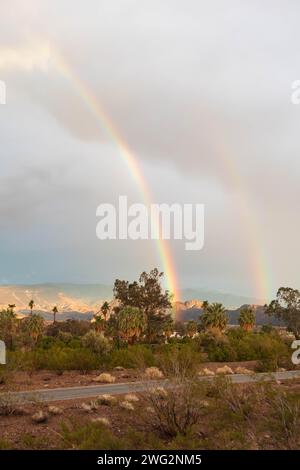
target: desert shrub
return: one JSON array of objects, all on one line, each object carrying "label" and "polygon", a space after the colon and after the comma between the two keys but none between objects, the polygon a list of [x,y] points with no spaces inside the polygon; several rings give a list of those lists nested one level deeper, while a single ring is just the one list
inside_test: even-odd
[{"label": "desert shrub", "polygon": [[5,439],[1,438],[0,439],[0,450],[8,450],[13,449],[13,447],[12,443],[11,443]]},{"label": "desert shrub", "polygon": [[178,345],[170,345],[170,347],[159,354],[157,360],[165,375],[175,377],[185,377],[194,376],[202,360],[202,356],[200,352],[195,350],[191,344],[187,344],[183,345],[182,344]]},{"label": "desert shrub", "polygon": [[0,385],[2,385],[6,384],[10,376],[9,371],[5,366],[1,365],[0,366]]},{"label": "desert shrub", "polygon": [[107,363],[110,367],[121,366],[125,368],[143,368],[156,365],[156,360],[151,348],[144,345],[133,345],[125,348],[117,349],[112,350],[107,359]]},{"label": "desert shrub", "polygon": [[0,416],[7,416],[17,414],[23,414],[23,410],[21,406],[21,402],[19,398],[15,395],[12,394],[8,392],[4,393],[0,393]]},{"label": "desert shrub", "polygon": [[268,370],[272,369],[271,364],[276,364],[276,367],[283,361],[290,357],[289,346],[274,330],[270,333],[264,333],[248,332],[240,328],[235,328],[227,331],[224,335],[208,333],[202,334],[199,340],[201,349],[208,354],[208,359],[211,361],[223,362],[224,361],[234,361],[261,360],[265,365],[269,364]]},{"label": "desert shrub", "polygon": [[60,447],[64,449],[97,450],[121,450],[144,449],[150,449],[157,450],[166,448],[165,444],[157,436],[150,432],[145,433],[136,431],[135,429],[129,428],[125,429],[122,437],[119,435],[115,436],[111,430],[107,428],[107,425],[96,420],[87,424],[83,424],[76,421],[64,422],[61,426],[61,442]]},{"label": "desert shrub", "polygon": [[89,349],[95,353],[101,355],[107,354],[111,349],[112,347],[110,342],[107,338],[93,330],[90,330],[89,332],[85,334],[82,338],[82,343],[85,348]]},{"label": "desert shrub", "polygon": [[121,450],[128,449],[128,444],[125,439],[119,436],[114,436],[112,432],[104,425],[98,422],[91,422],[84,425],[74,422],[63,423],[61,433],[63,440],[62,446],[67,449],[72,448],[83,450]]},{"label": "desert shrub", "polygon": [[[59,332],[57,336],[57,339],[62,343],[66,345],[70,345],[73,339],[75,339],[73,335],[70,332],[60,331]],[[80,344],[80,340],[78,343]]]},{"label": "desert shrub", "polygon": [[36,369],[43,369],[54,370],[61,374],[65,370],[79,370],[84,374],[88,371],[97,369],[100,364],[99,359],[96,354],[89,350],[84,348],[76,349],[66,347],[64,348],[57,347],[46,350],[38,350],[33,352]]},{"label": "desert shrub", "polygon": [[261,332],[268,334],[269,334],[276,330],[275,329],[271,324],[264,324],[266,325],[262,325],[261,330]]},{"label": "desert shrub", "polygon": [[223,384],[221,395],[221,400],[227,411],[239,422],[245,422],[249,427],[251,424],[251,419],[255,411],[258,398],[256,393],[258,389],[254,385],[254,387],[249,386],[245,387],[241,386],[237,386],[227,381],[225,387]]},{"label": "desert shrub", "polygon": [[200,344],[205,352],[208,354],[208,359],[211,361],[221,362],[230,361],[237,361],[237,355],[236,351],[230,342],[227,336],[218,332],[218,334],[214,334],[213,332],[209,332],[201,335],[200,338]]},{"label": "desert shrub", "polygon": [[173,381],[171,385],[167,390],[167,393],[157,393],[157,389],[151,390],[146,399],[149,405],[153,409],[153,413],[147,413],[145,418],[148,424],[160,432],[163,437],[174,437],[178,435],[186,435],[192,430],[194,425],[198,424],[205,409],[203,403],[203,399],[206,395],[206,385],[182,378]]},{"label": "desert shrub", "polygon": [[37,436],[33,436],[28,433],[24,433],[21,437],[22,448],[30,450],[42,450],[50,446],[50,439],[44,436],[43,437]]},{"label": "desert shrub", "polygon": [[43,336],[43,337],[39,339],[37,344],[37,348],[44,349],[49,349],[53,347],[56,343],[57,342],[55,338],[50,336]]},{"label": "desert shrub", "polygon": [[276,442],[276,448],[298,449],[300,444],[299,432],[300,422],[300,397],[296,395],[280,391],[278,389],[268,394],[268,400],[270,407],[270,412],[268,424],[272,431],[272,435]]},{"label": "desert shrub", "polygon": [[255,367],[255,371],[259,373],[266,372],[274,372],[276,371],[278,367],[278,363],[276,358],[265,358],[258,361]]}]

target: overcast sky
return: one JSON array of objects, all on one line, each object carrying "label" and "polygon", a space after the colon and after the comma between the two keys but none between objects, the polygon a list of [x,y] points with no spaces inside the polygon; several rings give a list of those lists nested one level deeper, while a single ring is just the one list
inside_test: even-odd
[{"label": "overcast sky", "polygon": [[131,202],[142,202],[135,183],[115,144],[98,124],[72,84],[55,66],[54,55],[60,53],[102,103],[106,112],[137,158],[156,202],[204,203],[206,207],[205,246],[200,252],[186,252],[182,240],[170,243],[181,287],[199,287],[261,297],[263,276],[271,297],[280,285],[299,287],[300,106],[291,105],[291,83],[300,78],[300,6],[298,1],[170,0],[90,0],[86,2],[74,0],[11,0],[0,4],[0,77],[7,85],[7,104],[0,106],[1,165],[0,182],[0,283],[27,283],[52,281],[112,283],[116,277],[136,278],[140,271],[160,264],[153,241],[99,241],[96,237],[96,207],[102,202],[116,202],[119,195],[126,194]]}]

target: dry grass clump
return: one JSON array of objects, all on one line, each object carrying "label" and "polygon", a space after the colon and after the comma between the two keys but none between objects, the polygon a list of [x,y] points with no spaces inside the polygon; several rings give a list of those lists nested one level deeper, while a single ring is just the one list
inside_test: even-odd
[{"label": "dry grass clump", "polygon": [[19,415],[24,414],[25,412],[18,397],[11,394],[12,393],[6,392],[8,393],[1,393],[0,398],[0,416]]},{"label": "dry grass clump", "polygon": [[155,367],[148,367],[150,368],[146,368],[145,373],[146,378],[151,379],[160,379],[164,377],[163,373],[159,368]]},{"label": "dry grass clump", "polygon": [[116,379],[114,376],[109,373],[101,373],[101,374],[93,379],[94,382],[103,383],[114,383]]},{"label": "dry grass clump", "polygon": [[134,411],[135,408],[134,407],[132,403],[128,401],[125,400],[119,403],[120,407],[128,411]]},{"label": "dry grass clump", "polygon": [[37,424],[39,424],[47,422],[48,418],[48,414],[41,410],[38,411],[32,415],[32,421]]},{"label": "dry grass clump", "polygon": [[106,426],[110,426],[110,422],[108,418],[104,417],[97,417],[90,420],[94,423],[96,423]]},{"label": "dry grass clump", "polygon": [[124,399],[126,400],[124,401],[133,402],[138,402],[139,400],[139,398],[137,397],[138,396],[132,393],[129,394],[125,395]]},{"label": "dry grass clump", "polygon": [[64,412],[63,411],[60,407],[54,406],[49,405],[48,408],[49,413],[52,415],[60,415]]},{"label": "dry grass clump", "polygon": [[95,411],[98,409],[98,402],[97,400],[93,400],[88,403],[83,402],[81,405],[81,407],[84,411],[88,412]]},{"label": "dry grass clump", "polygon": [[221,375],[230,375],[235,373],[233,371],[229,366],[225,365],[225,366],[217,368],[216,373],[216,374]]},{"label": "dry grass clump", "polygon": [[241,374],[250,375],[254,373],[253,371],[246,368],[247,367],[240,366],[236,368],[235,371],[236,374]]},{"label": "dry grass clump", "polygon": [[205,368],[199,372],[199,376],[214,376],[215,374],[213,370],[212,372],[212,370],[208,368]]},{"label": "dry grass clump", "polygon": [[97,403],[101,405],[111,406],[112,405],[116,403],[116,398],[113,396],[108,394],[104,394],[97,397]]}]

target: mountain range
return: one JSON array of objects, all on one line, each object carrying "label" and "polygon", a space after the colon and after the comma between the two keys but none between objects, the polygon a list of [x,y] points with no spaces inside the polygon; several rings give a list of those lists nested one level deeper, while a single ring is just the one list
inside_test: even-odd
[{"label": "mountain range", "polygon": [[[34,310],[42,314],[46,320],[52,319],[52,315],[51,310],[55,304],[58,308],[59,312],[57,318],[63,320],[70,318],[85,319],[89,319],[98,311],[105,300],[110,301],[113,297],[113,290],[112,286],[101,284],[79,284],[57,283],[43,283],[45,284],[19,285],[0,285],[0,309],[5,308],[10,304],[16,304],[16,312],[20,315],[27,315],[29,312],[28,302],[33,299],[35,303]],[[182,289],[182,301],[173,302],[173,310],[176,318],[186,320],[198,318],[201,313],[202,300],[207,300],[210,302],[220,302],[228,309],[230,321],[236,322],[241,305],[248,304],[255,305],[261,320],[265,322],[262,306],[264,302],[258,299],[214,291],[210,291],[201,288],[197,289]],[[200,300],[190,300],[192,299],[202,299]]]}]

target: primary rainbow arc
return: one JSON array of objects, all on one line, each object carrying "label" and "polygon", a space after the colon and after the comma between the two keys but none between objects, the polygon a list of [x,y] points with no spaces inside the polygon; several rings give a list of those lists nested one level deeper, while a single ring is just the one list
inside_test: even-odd
[{"label": "primary rainbow arc", "polygon": [[[136,158],[125,141],[120,134],[107,114],[104,110],[99,101],[94,95],[90,88],[75,74],[70,66],[62,56],[55,53],[55,62],[58,69],[65,78],[69,79],[72,84],[85,104],[93,114],[97,121],[117,147],[122,157],[126,163],[142,197],[146,205],[150,206],[153,200],[147,183]],[[173,300],[180,300],[180,293],[179,284],[175,267],[169,245],[166,240],[158,239],[156,245],[162,264],[168,290],[173,296]]]}]

